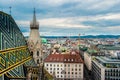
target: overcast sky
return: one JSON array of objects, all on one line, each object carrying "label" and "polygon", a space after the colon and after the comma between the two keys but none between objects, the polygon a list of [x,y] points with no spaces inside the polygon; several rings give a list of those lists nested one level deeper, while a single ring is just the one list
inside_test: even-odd
[{"label": "overcast sky", "polygon": [[103,34],[107,35],[116,34],[120,34],[120,0],[0,0],[0,10],[9,13],[9,9],[10,5],[12,7],[11,11],[12,11],[11,15],[12,15],[19,27],[25,36],[28,36],[30,31],[29,27],[31,21],[33,17],[33,10],[34,6],[36,8],[36,12],[37,20],[39,21],[40,27],[39,32],[40,30],[40,35],[51,35],[49,36],[64,35],[66,36],[82,34],[89,35],[94,35]]}]

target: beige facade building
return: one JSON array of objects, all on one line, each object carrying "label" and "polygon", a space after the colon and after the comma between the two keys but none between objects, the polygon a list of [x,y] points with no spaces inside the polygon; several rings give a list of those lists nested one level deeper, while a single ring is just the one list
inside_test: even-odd
[{"label": "beige facade building", "polygon": [[89,53],[85,52],[84,55],[84,62],[88,70],[91,70],[92,66],[91,67],[92,63],[92,57]]},{"label": "beige facade building", "polygon": [[83,61],[80,56],[80,55],[74,52],[70,52],[69,54],[52,54],[47,57],[44,61],[44,66],[47,71],[52,75],[54,76],[55,80],[63,80],[67,79],[78,80],[83,80],[83,68],[84,64],[83,66]]},{"label": "beige facade building", "polygon": [[92,60],[97,56],[105,56],[105,53],[103,52],[97,51],[93,49],[90,49],[85,52],[84,53],[84,62],[88,70],[91,71],[92,67]]}]

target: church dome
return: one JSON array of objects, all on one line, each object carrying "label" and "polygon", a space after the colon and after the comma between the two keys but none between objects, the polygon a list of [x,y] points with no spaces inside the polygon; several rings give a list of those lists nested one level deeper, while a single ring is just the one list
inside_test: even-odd
[{"label": "church dome", "polygon": [[42,43],[47,43],[47,39],[43,38],[41,39]]}]

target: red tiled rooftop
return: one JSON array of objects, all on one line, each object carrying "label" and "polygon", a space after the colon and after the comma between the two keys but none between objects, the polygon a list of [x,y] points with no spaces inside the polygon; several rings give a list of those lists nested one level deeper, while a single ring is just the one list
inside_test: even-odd
[{"label": "red tiled rooftop", "polygon": [[83,63],[83,61],[80,55],[78,54],[51,54],[43,61],[48,62],[57,62],[70,63]]}]

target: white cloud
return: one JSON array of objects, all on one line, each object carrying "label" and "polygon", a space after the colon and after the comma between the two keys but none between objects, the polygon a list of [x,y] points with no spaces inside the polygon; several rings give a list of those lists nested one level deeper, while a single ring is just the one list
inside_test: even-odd
[{"label": "white cloud", "polygon": [[87,8],[90,9],[101,10],[105,10],[110,8],[116,4],[120,2],[120,0],[108,0],[100,1],[102,0],[97,0],[97,2],[96,2],[89,7]]},{"label": "white cloud", "polygon": [[116,19],[120,19],[120,13],[110,13],[106,15],[104,15],[98,18],[99,19],[108,19],[106,20],[112,19],[112,20]]},{"label": "white cloud", "polygon": [[113,26],[111,27],[107,27],[107,30],[111,32],[112,30],[112,32],[116,32],[116,30],[119,34],[120,26]]},{"label": "white cloud", "polygon": [[39,21],[42,27],[43,26],[47,26],[56,27],[65,28],[69,28],[74,27],[74,28],[76,27],[79,28],[77,27],[82,28],[90,28],[92,26],[85,26],[79,23],[79,24],[74,23],[74,20],[75,22],[77,18],[49,18],[51,19],[47,19],[39,20]]},{"label": "white cloud", "polygon": [[16,22],[17,24],[25,27],[29,27],[30,23],[31,22],[27,21],[17,20]]},{"label": "white cloud", "polygon": [[81,21],[85,21],[89,20],[90,21],[103,20],[119,20],[120,18],[120,13],[107,13],[109,14],[105,14],[93,16],[84,16],[80,18],[77,18]]},{"label": "white cloud", "polygon": [[[48,18],[48,19],[40,19],[40,20],[38,20],[39,21],[40,26],[49,26],[49,27],[55,27],[58,28],[59,27],[59,28],[84,28],[85,29],[85,28],[91,28],[91,26],[85,26],[85,25],[83,25],[80,23],[80,20],[83,20],[75,17],[74,19],[73,17],[69,17],[69,18]],[[29,21],[16,21],[18,25],[24,26],[23,27],[26,26],[26,27],[29,27],[30,22]],[[79,21],[79,23],[76,24],[75,21]],[[84,19],[83,19],[84,20]]]}]

